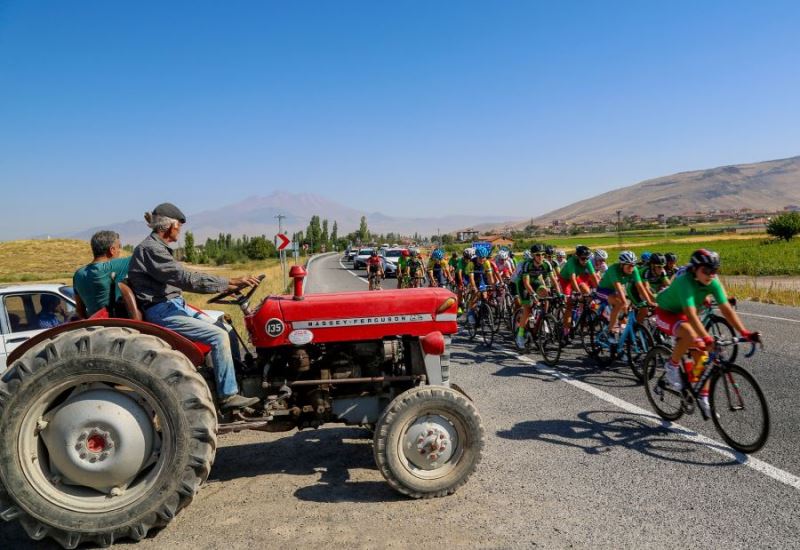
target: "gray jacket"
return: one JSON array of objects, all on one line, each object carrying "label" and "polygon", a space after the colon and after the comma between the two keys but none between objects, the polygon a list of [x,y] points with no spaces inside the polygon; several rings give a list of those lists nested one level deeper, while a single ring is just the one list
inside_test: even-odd
[{"label": "gray jacket", "polygon": [[174,252],[154,231],[134,249],[128,272],[128,280],[141,307],[145,309],[153,305],[181,296],[182,290],[200,293],[215,293],[225,291],[228,286],[228,279],[204,273],[188,271],[174,258]]}]

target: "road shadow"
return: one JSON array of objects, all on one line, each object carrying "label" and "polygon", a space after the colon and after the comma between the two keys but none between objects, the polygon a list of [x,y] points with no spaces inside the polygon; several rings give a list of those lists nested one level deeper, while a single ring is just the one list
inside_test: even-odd
[{"label": "road shadow", "polygon": [[298,499],[319,502],[385,502],[404,499],[383,481],[356,481],[351,479],[350,471],[357,469],[377,470],[373,457],[372,438],[369,430],[358,428],[324,428],[316,430],[307,430],[285,435],[276,440],[218,448],[214,466],[209,479],[209,483],[274,474],[285,474],[302,476],[319,475],[318,481],[311,485],[298,489],[294,494]]},{"label": "road shadow", "polygon": [[[536,440],[556,445],[575,448],[593,456],[620,450],[633,450],[647,456],[666,461],[703,466],[738,466],[737,459],[709,452],[708,445],[680,437],[674,430],[652,424],[652,417],[617,411],[583,411],[575,420],[564,419],[527,421],[518,423],[509,430],[498,431],[497,435],[505,439],[518,440]],[[718,448],[728,450],[723,445]]]}]

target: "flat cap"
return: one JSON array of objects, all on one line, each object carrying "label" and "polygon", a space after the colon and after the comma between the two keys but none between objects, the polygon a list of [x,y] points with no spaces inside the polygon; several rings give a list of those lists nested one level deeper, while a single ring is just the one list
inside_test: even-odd
[{"label": "flat cap", "polygon": [[151,213],[155,216],[162,216],[172,218],[177,220],[182,223],[186,223],[186,218],[182,211],[172,203],[162,203],[155,207]]}]

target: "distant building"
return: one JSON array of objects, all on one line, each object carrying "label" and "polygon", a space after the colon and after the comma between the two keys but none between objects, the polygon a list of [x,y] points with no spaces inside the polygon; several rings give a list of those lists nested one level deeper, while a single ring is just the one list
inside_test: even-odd
[{"label": "distant building", "polygon": [[457,241],[464,242],[476,240],[480,232],[471,228],[470,228],[463,231],[457,232]]},{"label": "distant building", "polygon": [[477,240],[481,241],[485,241],[491,243],[495,247],[500,247],[504,246],[508,247],[512,247],[514,242],[513,239],[498,235],[488,235],[477,238]]},{"label": "distant building", "polygon": [[784,211],[796,212],[800,212],[800,205],[788,205],[784,207]]}]

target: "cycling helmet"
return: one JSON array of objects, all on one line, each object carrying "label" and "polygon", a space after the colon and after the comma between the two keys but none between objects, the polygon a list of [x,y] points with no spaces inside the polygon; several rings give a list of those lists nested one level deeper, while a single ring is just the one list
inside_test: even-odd
[{"label": "cycling helmet", "polygon": [[480,258],[487,258],[489,254],[489,250],[485,248],[481,247],[477,249],[477,256]]},{"label": "cycling helmet", "polygon": [[705,249],[700,249],[693,252],[690,259],[690,265],[693,267],[697,267],[701,266],[710,268],[714,270],[718,270],[720,266],[720,258],[718,253]]},{"label": "cycling helmet", "polygon": [[636,256],[634,252],[625,250],[619,254],[619,263],[622,264],[635,265],[636,261]]},{"label": "cycling helmet", "polygon": [[372,257],[377,257],[378,255],[378,251],[373,249],[370,255]]},{"label": "cycling helmet", "polygon": [[431,257],[436,260],[440,260],[444,258],[444,251],[441,249],[436,249],[432,252]]},{"label": "cycling helmet", "polygon": [[504,261],[508,259],[509,258],[509,254],[508,250],[504,249],[501,249],[498,253],[498,257],[499,259]]},{"label": "cycling helmet", "polygon": [[665,261],[668,262],[677,262],[677,256],[675,253],[671,252],[667,252],[665,255]]},{"label": "cycling helmet", "polygon": [[532,259],[532,252],[531,254],[530,250],[525,250],[523,253],[523,260],[528,261]]},{"label": "cycling helmet", "polygon": [[554,246],[550,245],[546,245],[545,248],[545,254],[549,256],[551,256],[555,254],[555,250]]},{"label": "cycling helmet", "polygon": [[605,261],[608,259],[608,255],[606,251],[602,249],[599,249],[595,251],[595,259],[599,259],[600,260]]},{"label": "cycling helmet", "polygon": [[560,250],[560,249],[556,251],[556,257],[559,258],[566,258],[566,253],[564,250]]},{"label": "cycling helmet", "polygon": [[476,253],[474,248],[470,247],[469,247],[465,249],[464,248],[463,254],[464,258],[469,259],[475,257]]},{"label": "cycling helmet", "polygon": [[415,258],[418,254],[418,250],[414,248],[413,248],[409,250],[409,253],[412,258]]},{"label": "cycling helmet", "polygon": [[644,264],[649,262],[652,255],[652,253],[648,251],[644,251],[641,256],[641,260]]},{"label": "cycling helmet", "polygon": [[402,254],[403,257],[408,257],[409,255],[409,251],[407,249],[403,249],[401,254]]},{"label": "cycling helmet", "polygon": [[666,260],[664,255],[659,253],[653,253],[650,258],[650,265],[653,266],[662,266],[662,267],[666,265]]},{"label": "cycling helmet", "polygon": [[532,255],[535,254],[540,254],[544,253],[545,249],[545,247],[541,244],[535,244],[531,246],[530,251]]},{"label": "cycling helmet", "polygon": [[591,253],[590,249],[586,246],[582,245],[578,245],[576,248],[576,254],[578,258],[582,259],[586,259],[590,257]]}]

